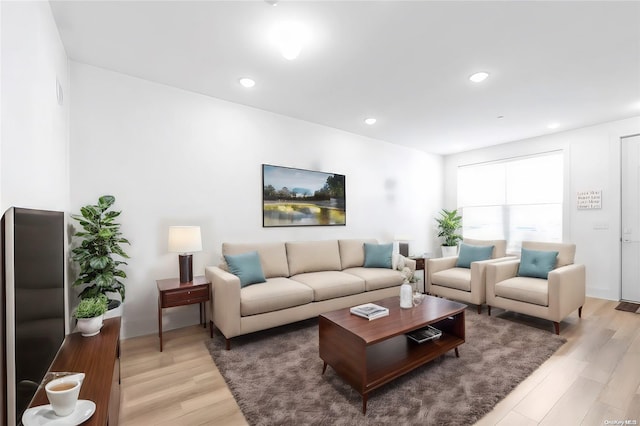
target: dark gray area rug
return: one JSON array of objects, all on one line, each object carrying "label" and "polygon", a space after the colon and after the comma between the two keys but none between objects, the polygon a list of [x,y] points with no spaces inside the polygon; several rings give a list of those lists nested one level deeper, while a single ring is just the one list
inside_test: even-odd
[{"label": "dark gray area rug", "polygon": [[471,425],[489,411],[517,385],[554,353],[567,340],[549,332],[487,315],[478,315],[474,309],[466,309],[466,342],[459,347],[460,359],[452,351],[372,392],[369,396],[366,415],[362,414],[362,400],[360,395],[348,385],[329,367],[324,375],[321,374],[323,363],[318,354],[318,333],[317,318],[233,339],[231,351],[225,351],[225,341],[219,333],[207,343],[210,353],[249,423],[253,425],[379,425],[383,424],[412,425]]}]

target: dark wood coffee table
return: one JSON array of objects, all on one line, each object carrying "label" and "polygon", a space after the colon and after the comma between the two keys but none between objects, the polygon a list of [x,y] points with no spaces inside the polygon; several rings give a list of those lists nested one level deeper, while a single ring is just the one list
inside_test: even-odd
[{"label": "dark wood coffee table", "polygon": [[[363,401],[362,411],[366,413],[368,394],[375,389],[453,349],[458,358],[458,346],[465,342],[465,325],[464,316],[466,305],[440,298],[426,296],[421,304],[408,310],[399,307],[399,297],[393,297],[374,302],[389,309],[389,316],[370,321],[350,313],[349,308],[334,311],[319,315],[319,356],[324,362],[322,373],[323,375],[328,364],[349,384],[362,395]],[[440,339],[419,344],[408,338],[405,334],[428,325],[435,327],[443,332]]]}]

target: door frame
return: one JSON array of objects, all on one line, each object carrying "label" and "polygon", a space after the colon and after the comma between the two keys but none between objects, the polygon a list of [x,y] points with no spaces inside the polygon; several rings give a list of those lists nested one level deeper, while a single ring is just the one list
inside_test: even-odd
[{"label": "door frame", "polygon": [[636,133],[634,134],[626,135],[619,137],[619,168],[618,172],[619,176],[619,206],[618,204],[619,212],[619,237],[618,235],[619,247],[619,288],[618,297],[620,301],[625,301],[622,296],[623,292],[623,258],[622,254],[623,246],[623,210],[622,206],[623,198],[623,146],[624,140],[629,138],[640,137],[640,133]]}]

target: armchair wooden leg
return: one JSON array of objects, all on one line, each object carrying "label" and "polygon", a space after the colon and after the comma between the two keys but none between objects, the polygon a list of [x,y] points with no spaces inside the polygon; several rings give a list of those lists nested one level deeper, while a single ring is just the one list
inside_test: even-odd
[{"label": "armchair wooden leg", "polygon": [[489,305],[487,305],[488,311],[488,316],[491,316],[491,306]]},{"label": "armchair wooden leg", "polygon": [[210,338],[213,338],[213,321],[211,320],[209,321],[210,331]]},{"label": "armchair wooden leg", "polygon": [[477,311],[479,315],[480,314],[482,313],[482,305],[479,304],[477,307]]},{"label": "armchair wooden leg", "polygon": [[231,342],[230,339],[225,338],[226,344],[226,349],[227,351],[230,350],[231,346]]},{"label": "armchair wooden leg", "polygon": [[581,318],[582,312],[582,308],[584,307],[580,306],[578,310],[579,318]]},{"label": "armchair wooden leg", "polygon": [[560,327],[560,326],[559,322],[554,322],[555,331],[556,335],[559,335]]}]

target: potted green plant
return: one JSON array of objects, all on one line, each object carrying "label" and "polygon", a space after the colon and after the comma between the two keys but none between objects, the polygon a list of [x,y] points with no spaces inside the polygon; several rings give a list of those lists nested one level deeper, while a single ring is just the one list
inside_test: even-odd
[{"label": "potted green plant", "polygon": [[442,246],[442,251],[443,257],[454,256],[457,254],[457,248],[458,244],[462,239],[462,235],[458,234],[457,232],[461,227],[462,216],[458,215],[457,210],[452,210],[442,209],[440,212],[440,216],[436,218],[437,225],[439,233],[437,235],[443,239]]},{"label": "potted green plant", "polygon": [[100,294],[94,297],[85,298],[81,300],[75,311],[74,316],[77,320],[77,329],[81,332],[82,336],[89,337],[99,333],[103,323],[103,314],[107,311],[108,301],[107,297],[103,294]]},{"label": "potted green plant", "polygon": [[[114,293],[119,293],[121,301],[125,301],[125,287],[121,279],[126,278],[126,273],[121,268],[126,262],[120,259],[129,257],[121,247],[121,244],[130,244],[128,240],[121,235],[120,226],[115,220],[122,212],[110,210],[116,198],[109,195],[100,196],[96,205],[89,205],[82,207],[80,215],[70,215],[74,220],[78,221],[83,230],[74,235],[81,239],[80,245],[72,249],[72,260],[78,262],[80,269],[78,278],[74,281],[73,286],[85,286],[78,297],[82,299],[95,297],[101,294]],[[109,309],[119,306],[120,301],[109,300]]]}]

